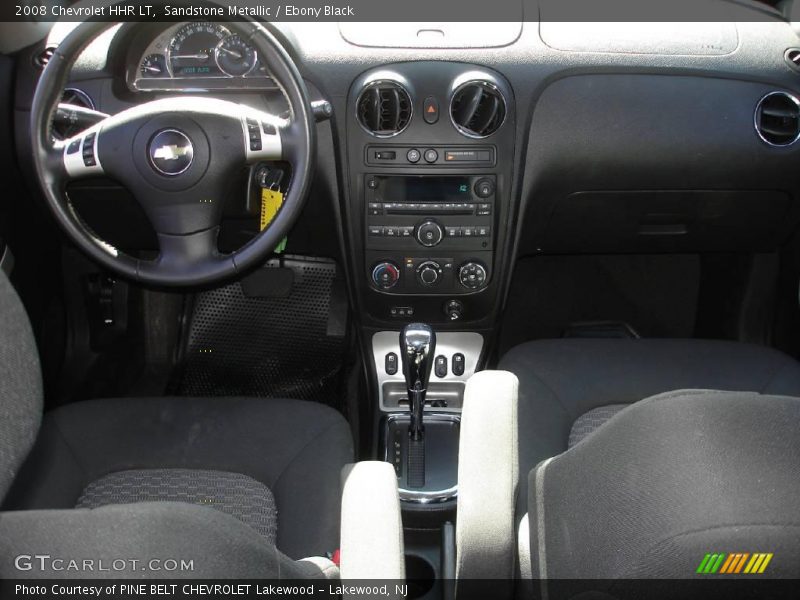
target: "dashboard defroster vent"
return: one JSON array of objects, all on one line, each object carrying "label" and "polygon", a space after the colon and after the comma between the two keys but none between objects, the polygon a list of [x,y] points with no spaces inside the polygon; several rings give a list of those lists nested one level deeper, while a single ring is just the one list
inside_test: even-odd
[{"label": "dashboard defroster vent", "polygon": [[475,138],[484,138],[494,133],[502,124],[506,115],[506,105],[505,100],[498,88],[487,81],[470,81],[459,86],[455,91],[451,99],[450,108],[451,119],[456,128],[464,135]]},{"label": "dashboard defroster vent", "polygon": [[409,93],[403,86],[396,82],[388,81],[379,81],[367,85],[361,92],[357,100],[357,118],[362,127],[370,133],[379,137],[389,137],[399,134],[409,125],[412,114],[412,105]]},{"label": "dashboard defroster vent", "polygon": [[756,130],[760,138],[765,142],[774,146],[787,146],[797,141],[800,136],[800,100],[785,92],[772,92],[763,97],[759,102],[756,108],[754,120]]}]

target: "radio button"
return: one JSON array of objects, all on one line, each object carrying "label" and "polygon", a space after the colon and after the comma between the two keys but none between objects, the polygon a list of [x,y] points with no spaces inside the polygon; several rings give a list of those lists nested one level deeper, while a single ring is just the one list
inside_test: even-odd
[{"label": "radio button", "polygon": [[383,236],[384,231],[384,227],[382,226],[369,226],[368,229],[368,235],[372,237],[378,237]]},{"label": "radio button", "polygon": [[491,203],[479,203],[477,206],[477,216],[486,216],[491,214],[492,207]]},{"label": "radio button", "polygon": [[452,227],[450,226],[445,228],[447,237],[461,237],[461,228],[459,227]]},{"label": "radio button", "polygon": [[489,237],[491,234],[491,229],[488,225],[483,227],[478,227],[476,228],[477,234],[477,236],[482,237]]},{"label": "radio button", "polygon": [[427,149],[424,153],[424,158],[426,162],[431,163],[435,163],[439,157],[438,152],[434,149]]},{"label": "radio button", "polygon": [[461,229],[461,233],[462,237],[476,237],[476,228],[472,227],[462,227]]},{"label": "radio button", "polygon": [[380,203],[368,203],[368,211],[369,215],[374,216],[383,214],[383,205]]},{"label": "radio button", "polygon": [[407,151],[407,160],[412,163],[416,163],[420,160],[421,156],[420,151],[417,149],[413,148]]},{"label": "radio button", "polygon": [[411,237],[413,234],[414,227],[412,226],[403,226],[399,228],[400,230],[400,236],[403,237]]},{"label": "radio button", "polygon": [[385,227],[384,230],[384,235],[387,237],[399,237],[400,232],[398,227]]},{"label": "radio button", "polygon": [[378,180],[377,178],[373,177],[369,177],[367,181],[367,187],[370,189],[377,189],[379,185]]},{"label": "radio button", "polygon": [[417,241],[424,246],[429,247],[433,247],[440,243],[444,235],[442,228],[436,222],[428,220],[424,222],[417,227],[416,236]]}]

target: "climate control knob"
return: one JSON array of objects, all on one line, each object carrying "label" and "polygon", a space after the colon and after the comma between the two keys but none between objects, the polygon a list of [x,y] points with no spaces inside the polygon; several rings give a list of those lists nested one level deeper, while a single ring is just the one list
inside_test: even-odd
[{"label": "climate control knob", "polygon": [[429,247],[435,246],[442,241],[444,234],[442,227],[434,221],[430,220],[426,220],[417,227],[416,234],[417,241],[424,246]]},{"label": "climate control knob", "polygon": [[394,287],[400,281],[400,270],[394,263],[387,261],[378,263],[373,269],[372,274],[372,281],[378,288],[386,290]]},{"label": "climate control knob", "polygon": [[440,281],[442,273],[442,269],[439,264],[433,261],[425,261],[418,266],[416,271],[418,280],[422,285],[430,287],[436,285]]},{"label": "climate control knob", "polygon": [[469,290],[476,290],[481,288],[486,284],[487,278],[487,273],[485,268],[482,264],[475,262],[468,262],[459,267],[458,278],[460,283]]}]

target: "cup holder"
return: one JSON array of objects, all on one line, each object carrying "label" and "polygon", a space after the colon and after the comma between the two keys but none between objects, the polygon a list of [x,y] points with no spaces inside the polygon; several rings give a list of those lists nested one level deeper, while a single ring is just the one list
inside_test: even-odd
[{"label": "cup holder", "polygon": [[435,574],[433,566],[425,559],[419,556],[406,554],[405,557],[406,581],[408,586],[408,591],[407,600],[413,600],[421,598],[430,592],[433,588],[435,581]]}]

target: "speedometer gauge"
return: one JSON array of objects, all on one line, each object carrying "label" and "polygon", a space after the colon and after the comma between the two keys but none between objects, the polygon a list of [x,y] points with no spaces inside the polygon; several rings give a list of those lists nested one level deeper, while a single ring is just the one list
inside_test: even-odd
[{"label": "speedometer gauge", "polygon": [[215,59],[215,51],[217,47],[230,33],[225,27],[211,22],[199,22],[186,25],[178,30],[170,42],[168,50],[168,59],[171,72],[174,77],[190,77],[219,75],[219,68]]},{"label": "speedometer gauge", "polygon": [[255,49],[246,42],[239,35],[231,35],[222,40],[217,46],[215,52],[215,57],[217,65],[222,72],[230,76],[244,76],[251,72],[255,66],[257,61],[257,55]]}]

